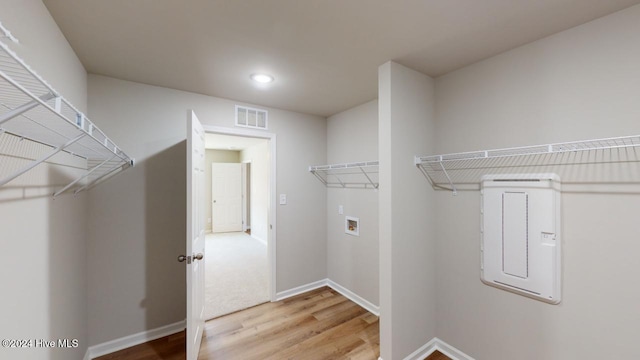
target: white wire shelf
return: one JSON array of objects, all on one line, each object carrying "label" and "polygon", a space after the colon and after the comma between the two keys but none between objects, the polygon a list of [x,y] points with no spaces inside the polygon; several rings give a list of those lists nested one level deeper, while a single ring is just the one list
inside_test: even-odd
[{"label": "white wire shelf", "polygon": [[379,185],[379,161],[368,161],[366,162],[360,162],[325,165],[310,166],[308,171],[313,174],[324,184],[328,187],[337,188],[352,188],[377,189]]},{"label": "white wire shelf", "polygon": [[[90,188],[125,169],[134,165],[134,160],[127,155],[93,123],[81,112],[65,99],[37,74],[6,45],[0,41],[0,134],[9,134],[21,139],[27,139],[49,147],[51,151],[40,155],[27,165],[9,174],[0,174],[0,186],[3,186],[61,152],[86,160],[86,169],[81,176],[54,193],[54,197],[72,189],[76,193]],[[3,28],[5,35],[10,34]],[[3,141],[8,141],[6,135]]]},{"label": "white wire shelf", "polygon": [[[544,168],[545,172],[564,172],[575,181],[638,182],[638,168],[631,169],[627,168],[625,173],[612,169],[610,164],[626,164],[640,162],[640,135],[600,139],[500,149],[415,157],[415,164],[428,179],[434,188],[452,190],[455,195],[459,188],[476,188],[483,176],[489,174],[521,174],[525,176],[532,169]],[[608,173],[595,176],[586,173],[597,165]]]}]

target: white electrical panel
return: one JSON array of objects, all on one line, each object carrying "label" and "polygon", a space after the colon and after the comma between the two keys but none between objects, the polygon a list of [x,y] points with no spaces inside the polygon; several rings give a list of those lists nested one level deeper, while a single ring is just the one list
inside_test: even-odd
[{"label": "white electrical panel", "polygon": [[481,203],[481,279],[486,284],[557,305],[561,300],[561,253],[560,178],[555,174],[519,174],[517,175],[487,175],[482,178]]}]

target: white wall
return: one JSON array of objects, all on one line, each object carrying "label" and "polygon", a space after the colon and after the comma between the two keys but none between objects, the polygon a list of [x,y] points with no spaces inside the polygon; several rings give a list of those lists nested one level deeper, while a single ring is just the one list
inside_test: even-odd
[{"label": "white wall", "polygon": [[212,214],[212,163],[240,163],[240,151],[206,149],[205,154],[205,161],[206,165],[205,174],[205,196],[207,200],[206,203],[206,214],[207,220],[205,229],[209,232],[212,230],[212,221],[211,223]]},{"label": "white wall", "polygon": [[[563,186],[562,202],[563,240],[563,299],[560,305],[550,305],[484,285],[479,280],[479,195],[478,191],[460,192],[456,198],[445,192],[437,192],[437,336],[479,360],[538,359],[630,359],[640,357],[638,341],[640,289],[637,285],[640,228],[637,219],[640,209],[640,190],[615,185],[601,184],[588,190],[573,191],[574,186]],[[437,151],[441,153],[519,146],[616,136],[640,134],[640,41],[640,6],[636,6],[494,57],[437,79]],[[574,181],[609,176],[596,169],[581,169],[572,175]],[[637,163],[629,167],[611,166],[606,169],[612,173],[625,172],[637,183],[640,170]]]},{"label": "white wall", "polygon": [[[90,233],[89,256],[92,260],[89,276],[89,316],[90,344],[96,344],[183,320],[185,316],[185,265],[176,261],[176,256],[184,252],[186,201],[185,195],[186,119],[187,109],[194,109],[203,124],[234,127],[234,101],[97,76],[89,75],[89,114],[127,153],[136,158],[137,166],[92,190],[89,219]],[[277,193],[287,193],[289,204],[277,207],[277,292],[326,278],[326,190],[307,170],[309,164],[326,163],[326,122],[324,118],[273,109],[269,109],[269,132],[277,134]]]},{"label": "white wall", "polygon": [[[378,191],[371,189],[348,189],[328,188],[327,193],[327,262],[328,278],[375,305],[379,305],[379,279],[378,212]],[[327,164],[378,160],[378,101],[375,100],[332,116],[327,119]],[[360,236],[347,235],[344,229],[345,215],[358,217],[360,221]],[[338,205],[343,205],[344,215],[338,215]]]},{"label": "white wall", "polygon": [[[83,359],[87,346],[86,255],[86,226],[87,198],[84,193],[78,196],[64,195],[53,201],[51,194],[72,180],[80,171],[77,167],[85,163],[64,153],[51,159],[51,163],[63,165],[43,164],[0,189],[0,280],[3,288],[0,300],[0,339],[35,339],[56,340],[60,338],[78,339],[79,345],[76,349],[42,348],[16,349],[0,348],[0,359]],[[79,109],[86,110],[86,72],[43,4],[38,0],[12,0],[0,2],[0,20],[20,41],[19,45],[2,38],[20,57]],[[38,153],[51,149],[25,141],[14,144],[12,137],[5,134],[0,139],[0,165],[0,177],[7,175],[7,164],[14,164],[6,155],[11,154],[36,158]]]},{"label": "white wall", "polygon": [[250,196],[251,202],[250,206],[251,222],[251,236],[265,242],[267,241],[269,228],[268,220],[269,216],[269,177],[269,169],[270,165],[269,158],[269,142],[266,140],[261,143],[241,151],[240,156],[241,162],[251,162],[250,169]]},{"label": "white wall", "polygon": [[436,288],[435,253],[435,221],[434,194],[419,170],[413,164],[413,157],[418,154],[430,153],[435,149],[434,118],[434,81],[429,77],[393,62],[389,62],[379,67],[379,103],[380,217],[380,276],[381,336],[380,341],[381,357],[386,360],[404,358],[433,338],[436,333],[435,292]]}]

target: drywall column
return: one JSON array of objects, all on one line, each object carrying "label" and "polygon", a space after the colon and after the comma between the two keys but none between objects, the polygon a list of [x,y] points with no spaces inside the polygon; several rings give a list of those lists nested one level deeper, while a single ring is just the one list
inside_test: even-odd
[{"label": "drywall column", "polygon": [[429,77],[393,62],[389,62],[379,67],[379,102],[380,218],[380,246],[381,358],[385,360],[403,359],[435,337],[435,268],[434,194],[427,181],[412,163],[414,155],[431,153],[434,148],[434,81]]},{"label": "drywall column", "polygon": [[269,175],[270,156],[269,151],[270,148],[269,143],[266,139],[265,141],[244,150],[240,154],[240,158],[242,162],[251,161],[251,180],[250,189],[251,207],[250,212],[252,216],[251,231],[251,236],[265,243],[267,243],[269,227],[268,221],[270,176]]}]

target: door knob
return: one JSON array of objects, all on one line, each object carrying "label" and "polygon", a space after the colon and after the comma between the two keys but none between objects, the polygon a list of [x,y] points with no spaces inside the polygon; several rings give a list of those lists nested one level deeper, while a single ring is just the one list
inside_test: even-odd
[{"label": "door knob", "polygon": [[194,261],[195,260],[202,260],[204,256],[202,253],[199,253],[193,256]]},{"label": "door knob", "polygon": [[177,259],[180,263],[181,262],[187,261],[187,264],[190,264],[191,262],[191,256],[179,255]]}]

